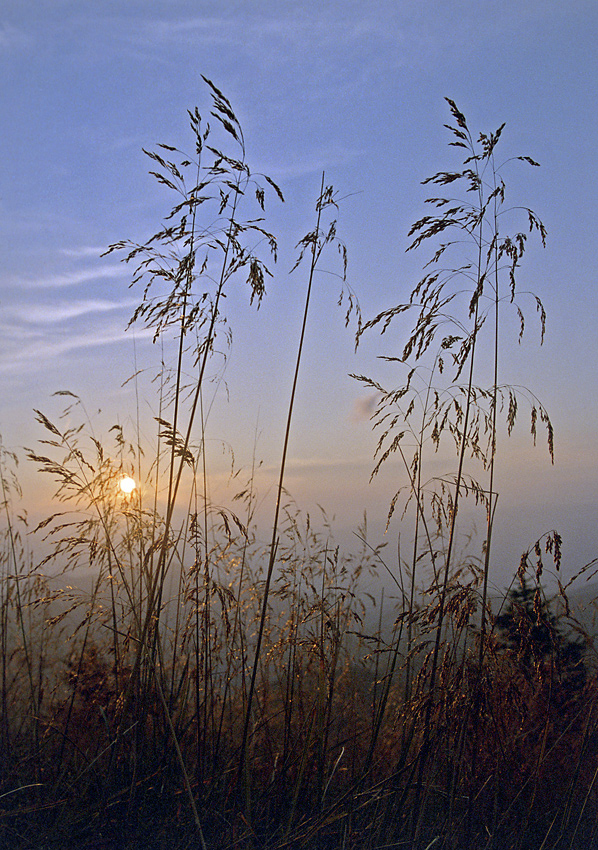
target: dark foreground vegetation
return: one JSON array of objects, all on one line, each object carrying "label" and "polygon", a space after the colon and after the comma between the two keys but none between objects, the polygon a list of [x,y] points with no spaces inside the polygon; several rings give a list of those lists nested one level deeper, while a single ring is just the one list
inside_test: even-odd
[{"label": "dark foreground vegetation", "polygon": [[[57,482],[57,510],[35,530],[44,558],[30,557],[10,452],[2,452],[3,543],[0,606],[1,671],[0,846],[23,850],[149,848],[380,850],[387,848],[474,850],[578,850],[598,841],[598,689],[593,642],[569,613],[565,583],[557,606],[541,590],[547,567],[560,571],[561,540],[555,531],[538,540],[523,557],[503,602],[488,597],[495,509],[494,474],[501,414],[510,435],[521,407],[528,408],[532,435],[543,426],[552,455],[553,435],[548,413],[530,391],[505,385],[499,372],[497,342],[502,314],[513,310],[522,335],[529,299],[544,334],[544,308],[536,296],[518,296],[517,274],[530,232],[545,241],[544,226],[530,209],[507,206],[503,170],[537,164],[527,156],[496,163],[501,131],[473,140],[464,116],[449,100],[451,144],[464,155],[459,169],[430,177],[432,212],[413,225],[411,248],[432,244],[432,256],[408,300],[365,322],[345,281],[346,256],[335,230],[336,194],[322,179],[313,230],[300,241],[296,277],[304,270],[306,296],[271,528],[264,544],[256,524],[255,476],[250,472],[227,508],[210,502],[204,397],[230,332],[224,308],[227,289],[246,279],[249,301],[258,305],[264,294],[276,243],[265,222],[267,201],[283,198],[270,178],[253,176],[246,162],[242,131],[227,98],[208,80],[214,126],[235,148],[233,155],[219,149],[197,111],[190,113],[195,149],[192,157],[165,145],[150,153],[158,180],[178,196],[164,226],[143,244],[118,243],[143,297],[132,319],[176,342],[174,362],[159,367],[156,445],[151,449],[116,425],[103,443],[87,422],[62,428],[40,411],[45,438],[28,459]],[[287,450],[314,274],[331,251],[340,260],[348,322],[355,319],[358,337],[399,322],[405,347],[393,354],[397,384],[388,390],[372,377],[354,376],[378,394],[373,423],[380,436],[374,473],[385,463],[398,463],[402,475],[388,513],[400,515],[402,536],[413,540],[410,558],[393,567],[365,537],[353,554],[339,550],[324,517],[318,525],[296,508],[284,487]],[[463,557],[458,518],[464,499],[478,508],[485,529],[477,553]],[[429,457],[446,443],[455,447],[455,469],[439,479],[427,477]],[[377,571],[386,579],[385,597],[371,601],[363,591],[364,580]],[[85,567],[91,589],[75,590],[72,574]],[[117,489],[126,474],[139,484],[128,496]],[[77,399],[65,393],[73,420],[81,409]],[[507,232],[506,227],[523,215],[524,231]]]}]

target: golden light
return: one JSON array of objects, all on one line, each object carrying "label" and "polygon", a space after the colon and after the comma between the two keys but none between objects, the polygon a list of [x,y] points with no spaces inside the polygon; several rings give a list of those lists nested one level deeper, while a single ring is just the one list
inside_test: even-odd
[{"label": "golden light", "polygon": [[122,492],[126,494],[131,494],[136,487],[136,482],[130,476],[124,476],[120,481],[119,485]]}]

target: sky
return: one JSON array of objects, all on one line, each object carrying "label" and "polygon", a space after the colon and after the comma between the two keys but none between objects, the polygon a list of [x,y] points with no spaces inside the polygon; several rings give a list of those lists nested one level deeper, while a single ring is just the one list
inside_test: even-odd
[{"label": "sky", "polygon": [[[407,252],[409,226],[426,212],[424,177],[458,166],[457,149],[449,147],[447,96],[457,103],[475,135],[506,125],[501,142],[506,155],[531,155],[542,167],[509,167],[506,179],[516,201],[535,210],[548,230],[546,249],[531,240],[520,271],[520,287],[538,293],[548,312],[544,345],[533,322],[520,345],[515,328],[500,350],[503,381],[530,387],[550,413],[555,429],[555,462],[552,466],[541,435],[535,448],[524,423],[500,443],[494,584],[508,584],[523,550],[553,527],[564,537],[564,573],[571,574],[597,555],[597,347],[595,144],[598,133],[598,7],[593,0],[421,0],[212,2],[208,0],[94,0],[4,0],[0,13],[0,58],[3,167],[0,172],[0,429],[3,445],[20,453],[44,435],[32,410],[57,418],[66,400],[52,393],[67,390],[79,395],[98,435],[117,422],[134,428],[138,411],[134,384],[125,380],[140,369],[142,426],[149,434],[157,404],[150,378],[159,371],[161,352],[141,325],[125,330],[140,297],[118,255],[99,256],[121,238],[141,242],[158,229],[173,200],[148,174],[151,165],[141,151],[163,143],[189,149],[188,108],[208,116],[211,104],[203,74],[228,96],[242,125],[252,171],[267,173],[283,189],[285,204],[269,196],[267,225],[279,238],[279,259],[260,311],[248,308],[246,296],[234,291],[227,306],[234,338],[225,369],[216,369],[210,421],[213,482],[225,481],[232,448],[237,466],[249,468],[254,456],[263,462],[264,512],[268,513],[279,458],[306,282],[302,268],[290,275],[299,239],[314,226],[314,206],[323,170],[339,195],[338,232],[348,251],[348,285],[357,296],[365,320],[406,299],[421,276],[427,252]],[[372,330],[354,351],[354,324],[346,328],[339,297],[338,260],[332,253],[315,285],[290,447],[287,485],[304,511],[324,506],[347,542],[366,509],[374,543],[382,538],[389,501],[405,477],[395,459],[369,484],[377,436],[371,430],[372,395],[348,375],[363,373],[386,385],[401,381],[396,366],[378,358],[399,355],[406,327],[395,325],[383,336]],[[31,513],[49,509],[49,490],[24,460],[19,467]],[[385,537],[395,554],[402,527],[395,523]],[[432,457],[431,470],[450,461]]]}]

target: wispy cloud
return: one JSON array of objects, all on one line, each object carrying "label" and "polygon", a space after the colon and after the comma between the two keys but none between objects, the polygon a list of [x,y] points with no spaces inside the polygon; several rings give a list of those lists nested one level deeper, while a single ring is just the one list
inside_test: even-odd
[{"label": "wispy cloud", "polygon": [[[180,50],[203,48],[209,52],[216,50],[239,65],[241,55],[255,62],[266,72],[276,68],[296,79],[294,68],[301,67],[302,98],[324,97],[323,91],[328,89],[336,58],[342,57],[342,67],[351,66],[352,74],[335,79],[335,94],[339,93],[339,84],[351,90],[357,78],[365,71],[366,63],[359,60],[365,50],[369,55],[369,66],[379,71],[397,62],[397,46],[401,46],[401,53],[411,50],[411,42],[401,24],[393,2],[383,3],[379,15],[373,15],[368,5],[345,6],[340,4],[310,6],[301,3],[283,9],[272,4],[265,14],[263,7],[248,5],[242,16],[237,14],[175,15],[136,20],[134,27],[126,25],[120,36],[128,40],[132,48],[153,53],[159,49],[166,59],[170,53],[180,61]],[[371,47],[376,44],[375,60],[372,66]],[[309,85],[315,78],[319,81],[317,88]]]},{"label": "wispy cloud", "polygon": [[136,31],[135,40],[149,44],[155,44],[161,42],[178,42],[193,43],[200,42],[208,44],[223,44],[234,45],[243,43],[243,33],[239,27],[231,26],[231,19],[226,17],[206,17],[190,16],[173,19],[158,19],[146,20]]},{"label": "wispy cloud", "polygon": [[[291,458],[287,461],[286,468],[288,474],[292,476],[300,476],[306,473],[322,472],[327,474],[336,470],[348,470],[361,468],[365,465],[371,465],[371,458],[365,455],[360,456],[332,458],[326,457],[296,458]],[[264,474],[278,474],[281,468],[276,465],[263,465],[260,471]]]},{"label": "wispy cloud", "polygon": [[95,300],[87,300],[29,305],[20,305],[7,308],[6,313],[19,321],[29,324],[51,324],[74,319],[91,314],[104,313],[119,310],[132,308],[138,303],[137,299],[128,299],[123,301]]},{"label": "wispy cloud", "polygon": [[[50,260],[53,267],[51,273],[40,264],[40,273],[7,275],[0,279],[3,303],[0,318],[0,373],[6,375],[18,375],[57,367],[60,360],[81,349],[104,348],[127,340],[149,336],[149,332],[136,329],[134,335],[125,331],[130,315],[138,302],[126,289],[122,298],[120,282],[127,273],[122,263],[95,263],[103,248],[85,244],[55,250]],[[68,265],[62,269],[55,264],[66,259]]]},{"label": "wispy cloud", "polygon": [[71,287],[101,279],[114,279],[126,274],[122,264],[112,264],[97,268],[91,268],[79,269],[64,273],[57,273],[47,276],[41,276],[37,278],[14,278],[10,281],[10,285],[26,288],[37,288],[42,289]]},{"label": "wispy cloud", "polygon": [[175,18],[146,20],[136,31],[136,39],[154,44],[161,42],[225,44],[253,49],[260,44],[264,52],[273,47],[291,46],[298,51],[304,52],[326,48],[345,49],[349,46],[373,38],[388,38],[392,28],[388,15],[373,16],[367,8],[340,17],[337,10],[319,6],[317,16],[299,6],[294,6],[290,12],[271,9],[271,14],[266,15],[258,8],[244,16],[243,25],[230,16],[202,16],[192,15]]},{"label": "wispy cloud", "polygon": [[91,258],[89,257],[99,258],[106,250],[106,246],[81,246],[83,247],[75,248],[63,249],[59,252],[63,255],[74,258]]},{"label": "wispy cloud", "polygon": [[47,366],[54,361],[80,350],[110,346],[136,339],[150,338],[153,334],[150,329],[137,330],[134,336],[125,332],[121,323],[113,323],[107,326],[93,330],[65,335],[49,334],[38,329],[17,328],[9,324],[0,325],[0,374],[6,375],[27,373]]}]

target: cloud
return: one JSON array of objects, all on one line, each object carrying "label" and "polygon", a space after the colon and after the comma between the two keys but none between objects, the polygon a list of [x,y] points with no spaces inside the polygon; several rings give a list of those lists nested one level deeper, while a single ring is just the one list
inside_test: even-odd
[{"label": "cloud", "polygon": [[[372,15],[369,7],[356,4],[352,7],[343,6],[341,15],[338,7],[327,8],[321,5],[293,4],[288,11],[272,4],[265,15],[263,7],[247,7],[242,16],[216,14],[176,16],[136,20],[133,27],[127,25],[123,31],[129,43],[145,50],[154,50],[161,47],[182,49],[203,46],[252,56],[259,59],[260,67],[265,69],[272,65],[289,67],[289,63],[299,63],[307,72],[315,60],[318,69],[329,68],[334,55],[347,55],[363,49],[370,50],[373,43],[378,45],[378,57],[382,47],[395,48],[398,42],[407,45],[407,39],[392,3],[385,3],[380,15]],[[311,96],[307,90],[303,94]]]},{"label": "cloud", "polygon": [[355,400],[353,404],[351,416],[351,421],[358,422],[370,421],[376,409],[380,396],[380,392],[374,392]]},{"label": "cloud", "polygon": [[68,249],[63,249],[59,252],[65,256],[76,258],[87,258],[91,257],[98,258],[106,251],[106,246],[81,246],[83,247]]},{"label": "cloud", "polygon": [[252,44],[266,50],[275,41],[279,47],[290,46],[300,52],[334,48],[340,50],[365,41],[371,41],[372,37],[388,39],[392,34],[392,3],[387,6],[388,14],[373,16],[368,8],[355,6],[353,11],[344,7],[345,15],[340,16],[334,8],[328,10],[319,4],[311,10],[305,5],[294,4],[288,13],[273,7],[267,15],[258,7],[244,15],[243,27],[231,16],[213,15],[177,17],[147,20],[135,30],[138,40],[155,44],[159,42],[173,42],[239,45],[247,47]]},{"label": "cloud", "polygon": [[45,277],[23,279],[25,278],[15,278],[11,281],[11,285],[27,288],[38,288],[43,289],[69,287],[89,282],[94,280],[107,279],[115,279],[125,274],[122,264],[105,265],[101,268],[81,269],[65,273],[58,273]]},{"label": "cloud", "polygon": [[140,339],[153,337],[153,331],[149,329],[137,330],[134,335],[126,333],[120,323],[114,323],[106,327],[91,331],[66,335],[50,334],[30,329],[16,328],[11,325],[0,325],[0,337],[2,344],[0,351],[0,374],[20,374],[30,371],[40,371],[40,365],[49,366],[50,361],[81,350],[97,347],[103,347]]},{"label": "cloud", "polygon": [[[361,468],[364,466],[371,465],[371,458],[365,455],[362,457],[354,456],[350,457],[328,458],[319,457],[303,458],[289,458],[286,464],[286,470],[289,476],[299,476],[305,473],[312,472],[328,472],[338,470],[348,470]],[[261,467],[260,473],[268,474],[279,474],[280,466],[267,464]]]},{"label": "cloud", "polygon": [[191,17],[173,19],[147,20],[137,29],[135,40],[151,44],[159,42],[176,42],[213,44],[225,44],[234,45],[243,43],[243,31],[237,27],[231,26],[231,19],[218,17]]},{"label": "cloud", "polygon": [[30,324],[51,324],[67,320],[75,319],[82,316],[94,313],[101,313],[133,307],[137,305],[137,299],[129,299],[117,302],[105,300],[71,301],[44,304],[40,303],[32,305],[20,305],[16,307],[8,308],[6,312],[18,320]]}]

